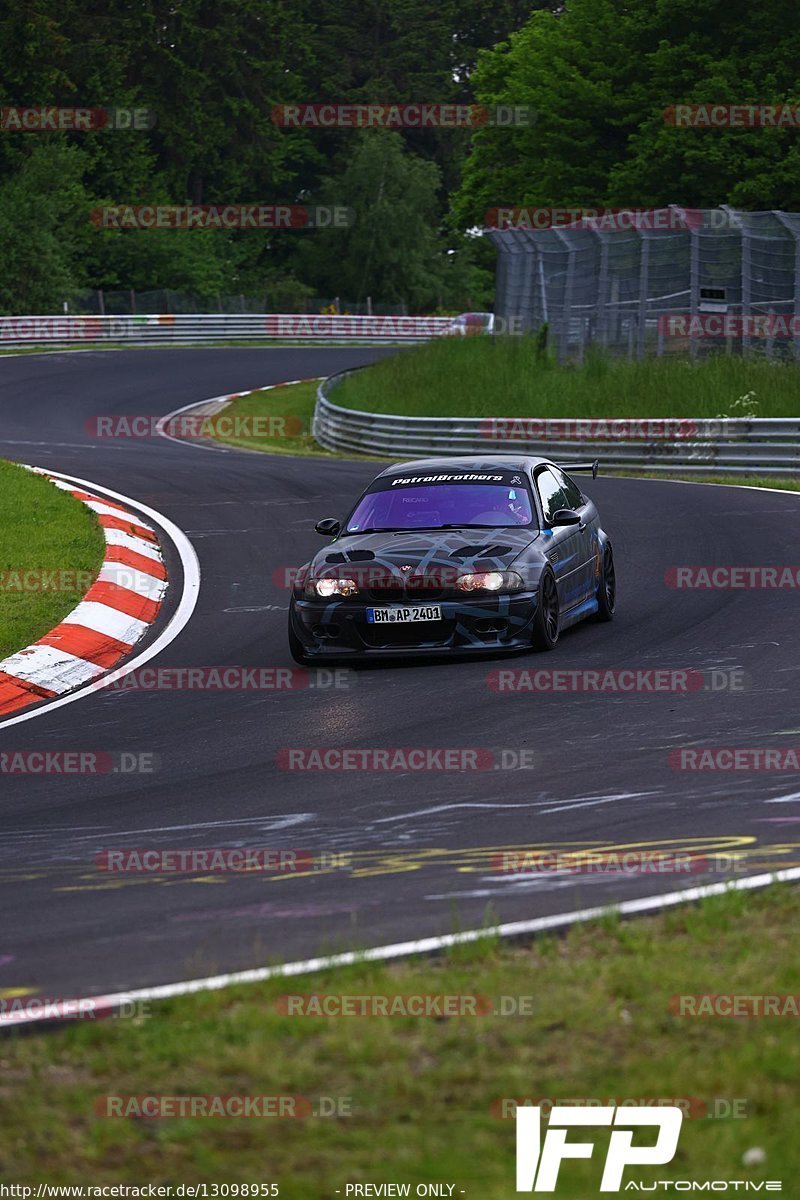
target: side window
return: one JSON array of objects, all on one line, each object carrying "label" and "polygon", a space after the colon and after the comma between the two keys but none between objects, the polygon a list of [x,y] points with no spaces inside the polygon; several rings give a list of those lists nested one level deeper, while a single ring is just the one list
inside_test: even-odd
[{"label": "side window", "polygon": [[561,507],[567,507],[575,509],[580,509],[584,503],[583,497],[575,482],[559,470],[554,470],[553,473],[560,484],[565,500],[565,504]]},{"label": "side window", "polygon": [[550,469],[545,468],[536,475],[536,484],[545,519],[550,521],[557,510],[567,506],[563,489]]}]

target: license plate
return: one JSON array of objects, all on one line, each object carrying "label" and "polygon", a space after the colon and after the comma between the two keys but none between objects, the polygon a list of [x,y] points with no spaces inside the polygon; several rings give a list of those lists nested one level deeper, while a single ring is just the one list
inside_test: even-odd
[{"label": "license plate", "polygon": [[368,623],[410,623],[442,620],[441,605],[420,606],[398,606],[375,608],[368,608],[366,611]]}]

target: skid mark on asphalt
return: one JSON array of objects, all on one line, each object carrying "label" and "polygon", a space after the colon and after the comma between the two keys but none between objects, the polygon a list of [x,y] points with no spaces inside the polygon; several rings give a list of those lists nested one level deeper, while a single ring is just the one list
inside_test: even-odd
[{"label": "skid mark on asphalt", "polygon": [[[449,901],[461,899],[488,899],[500,896],[516,895],[522,892],[534,892],[538,893],[553,892],[569,888],[574,889],[576,881],[574,876],[555,876],[548,878],[531,879],[524,881],[497,880],[489,879],[486,886],[472,889],[455,889],[444,892],[425,894],[425,901]],[[587,882],[605,882],[599,878],[581,878],[581,886]],[[499,886],[487,886],[496,882]]]},{"label": "skid mark on asphalt", "polygon": [[261,534],[263,531],[259,529],[217,529],[215,530],[185,530],[186,535],[193,538],[200,538],[212,536],[229,536],[235,534]]},{"label": "skid mark on asphalt", "polygon": [[643,792],[629,792],[572,798],[559,802],[541,792],[539,800],[532,800],[521,803],[469,802],[455,802],[376,819],[372,824],[377,825],[402,821],[439,814],[448,811],[461,811],[467,809],[516,810],[531,808],[541,808],[543,814],[559,812],[572,808],[592,806],[623,799],[641,798],[661,794],[657,789]]},{"label": "skid mark on asphalt", "polygon": [[192,509],[223,506],[233,506],[240,508],[245,504],[252,507],[296,506],[322,502],[327,497],[304,498],[278,499],[267,499],[251,498],[244,500],[227,500],[205,501],[190,499],[177,499],[170,502],[179,505],[191,506]]},{"label": "skid mark on asphalt", "polygon": [[78,849],[79,844],[90,842],[99,847],[124,839],[163,834],[180,834],[196,840],[207,830],[229,830],[241,828],[247,830],[251,837],[230,838],[230,848],[243,848],[251,843],[252,832],[272,834],[316,820],[316,813],[301,812],[257,817],[120,830],[104,826],[89,826],[79,831],[73,828],[55,827],[33,830],[17,830],[4,834],[0,855],[13,861],[18,855],[18,846],[24,845],[27,850],[35,849],[37,843],[44,849],[55,838],[56,860],[66,859],[79,853],[85,858],[85,851]]},{"label": "skid mark on asphalt", "polygon": [[77,449],[82,450],[95,448],[89,443],[71,443],[47,442],[28,440],[17,440],[3,439],[0,443],[4,446],[23,445],[30,446],[45,447],[50,449],[63,448]]},{"label": "skid mark on asphalt", "polygon": [[621,800],[643,798],[649,796],[659,795],[660,791],[654,790],[641,792],[626,792],[590,797],[568,801],[558,802],[552,807],[542,809],[542,815],[567,811],[572,809],[590,807]]},{"label": "skid mark on asphalt", "polygon": [[[283,919],[303,919],[358,912],[362,905],[349,903],[308,903],[290,906],[284,906],[270,902],[229,909],[211,909],[195,912],[179,914],[170,918],[172,923],[213,922],[221,920],[261,919],[265,917]],[[373,900],[366,903],[374,905],[379,901]]]},{"label": "skid mark on asphalt", "polygon": [[449,803],[405,813],[377,819],[372,823],[375,825],[391,823],[433,815],[447,811],[460,811],[466,809],[487,809],[491,810],[510,809],[524,809],[536,806],[541,803],[551,803],[550,801],[533,801],[521,803],[464,802]]},{"label": "skid mark on asphalt", "polygon": [[288,611],[288,606],[266,605],[260,606],[247,606],[231,607],[221,610],[226,613],[245,613],[275,611]]}]

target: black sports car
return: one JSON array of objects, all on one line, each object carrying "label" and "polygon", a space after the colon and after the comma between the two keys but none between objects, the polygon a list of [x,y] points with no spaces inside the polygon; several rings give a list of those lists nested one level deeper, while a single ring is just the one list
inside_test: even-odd
[{"label": "black sports car", "polygon": [[488,650],[553,649],[561,631],[587,617],[610,621],[615,609],[615,575],[612,548],[592,501],[583,494],[567,471],[597,471],[597,462],[563,467],[539,457],[490,455],[420,460],[388,467],[371,483],[343,523],[331,517],[317,522],[316,531],[334,540],[298,572],[289,608],[289,640],[292,657],[300,663],[336,658],[419,654],[436,655]]}]

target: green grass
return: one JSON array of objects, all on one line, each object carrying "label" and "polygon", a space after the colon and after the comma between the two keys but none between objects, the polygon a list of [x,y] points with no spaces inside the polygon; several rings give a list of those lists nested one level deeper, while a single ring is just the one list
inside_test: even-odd
[{"label": "green grass", "polygon": [[[788,1196],[800,1165],[800,1140],[796,1135],[796,1089],[800,1060],[796,1019],[689,1019],[671,1015],[669,997],[681,993],[799,993],[800,975],[796,933],[800,919],[800,891],[775,886],[760,894],[733,893],[631,923],[611,918],[523,945],[489,939],[446,957],[385,966],[367,965],[176,999],[155,1007],[150,1018],[73,1025],[51,1034],[11,1037],[0,1043],[0,1178],[9,1181],[72,1183],[277,1182],[285,1199],[332,1196],[349,1181],[455,1182],[477,1200],[507,1200],[514,1195],[514,1122],[494,1117],[491,1104],[504,1096],[559,1099],[660,1098],[745,1100],[746,1118],[685,1120],[677,1156],[669,1168],[630,1169],[625,1178],[784,1179]],[[98,1096],[154,1093],[349,1097],[352,1116],[298,1120],[107,1119],[93,1114]],[[464,995],[531,997],[532,1015],[441,1018],[313,1018],[282,1015],[275,1006],[282,993],[323,992]],[[596,1194],[607,1132],[594,1130],[598,1146],[593,1161],[565,1163],[557,1189],[562,1200],[583,1200]],[[757,1145],[768,1155],[762,1166],[743,1167],[742,1154]]]},{"label": "green grass", "polygon": [[[232,402],[224,411],[225,417],[252,416],[289,415],[300,420],[305,431],[310,430],[316,399],[316,384],[302,382],[276,390],[253,392]],[[307,431],[299,438],[277,438],[257,440],[243,439],[216,439],[232,445],[274,453],[287,453],[314,456],[351,458],[353,455],[333,455],[319,447]],[[681,475],[677,469],[669,478],[698,482],[778,488],[795,491],[800,490],[800,480],[756,475],[693,474]],[[641,469],[628,471],[613,471],[614,474],[641,477],[647,473]],[[376,456],[359,456],[377,461],[394,461],[381,459]],[[652,474],[656,478],[664,479],[668,477],[661,472]],[[341,403],[341,390],[334,395],[337,402]]]},{"label": "green grass", "polygon": [[[53,628],[82,598],[102,565],[105,543],[95,515],[83,504],[45,479],[14,464],[0,460],[0,658],[26,646]],[[21,590],[20,572],[65,571],[51,590]]]},{"label": "green grass", "polygon": [[775,488],[792,491],[800,491],[800,479],[780,476],[776,477],[753,475],[745,475],[705,474],[701,473],[683,474],[678,470],[668,475],[661,472],[647,476],[644,469],[638,470],[615,470],[612,474],[640,478],[646,477],[664,480],[674,480],[687,482],[710,483],[733,486],[742,486],[764,488]]},{"label": "green grass", "polygon": [[289,431],[296,425],[302,426],[296,436],[250,437],[219,437],[214,440],[240,448],[265,452],[300,455],[319,454],[330,457],[313,439],[310,432],[316,399],[317,383],[313,381],[306,381],[284,387],[254,392],[236,399],[226,406],[221,415],[228,419],[248,421],[252,418],[273,418],[276,422],[285,417]]},{"label": "green grass", "polygon": [[583,366],[560,365],[537,356],[534,337],[505,337],[501,338],[441,338],[413,350],[383,360],[343,380],[330,399],[345,407],[384,413],[442,416],[631,417],[712,417],[737,414],[736,400],[754,391],[758,416],[792,416],[800,414],[800,368],[721,354],[695,364],[679,358],[650,359],[632,363],[592,354]]},{"label": "green grass", "polygon": [[[53,347],[46,343],[30,346],[0,349],[0,356],[16,356],[33,354],[56,353],[105,350],[147,350],[196,348],[209,349],[242,348],[257,348],[267,350],[298,347],[330,348],[331,343],[327,339],[301,338],[270,339],[266,341],[257,337],[216,341],[212,343],[201,341],[178,341],[168,340],[143,344],[131,341],[119,342],[76,342]],[[359,348],[374,345],[369,341],[343,341],[336,342],[337,348]],[[395,343],[381,343],[385,345],[395,345],[399,348],[408,342],[399,341]]]}]

